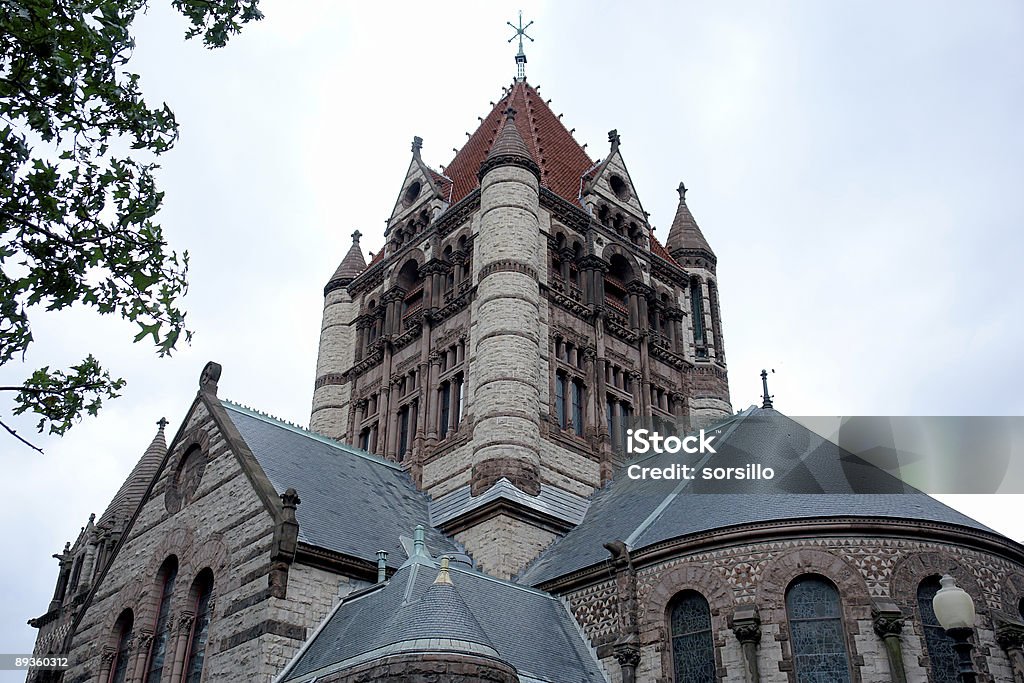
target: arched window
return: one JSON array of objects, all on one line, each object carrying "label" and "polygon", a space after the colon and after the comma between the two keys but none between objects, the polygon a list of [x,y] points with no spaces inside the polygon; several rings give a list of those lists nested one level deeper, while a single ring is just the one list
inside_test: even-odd
[{"label": "arched window", "polygon": [[849,658],[846,647],[839,593],[833,584],[820,576],[809,575],[797,578],[788,588],[785,599],[797,683],[850,683]]},{"label": "arched window", "polygon": [[703,297],[700,279],[694,278],[690,284],[690,294],[693,331],[698,356],[706,355],[706,351],[702,347],[706,346],[706,336],[704,324]]},{"label": "arched window", "polygon": [[195,615],[192,627],[184,683],[199,683],[201,678],[212,610],[213,572],[207,567],[198,576],[193,586],[194,605]]},{"label": "arched window", "polygon": [[116,649],[111,668],[109,683],[125,683],[128,663],[130,658],[129,646],[131,641],[134,619],[132,609],[125,609],[115,623]]},{"label": "arched window", "polygon": [[669,615],[674,679],[676,683],[716,683],[716,672],[710,608],[706,599],[699,592],[688,590],[681,593],[672,600],[669,607]]},{"label": "arched window", "polygon": [[953,640],[940,625],[933,609],[933,599],[941,587],[940,578],[937,574],[923,580],[918,586],[917,595],[919,617],[922,625],[932,675],[930,679],[936,683],[957,683],[960,679],[958,671],[957,656],[953,648]]},{"label": "arched window", "polygon": [[398,421],[399,431],[398,436],[397,457],[399,461],[404,460],[409,445],[410,417],[410,404],[405,404],[398,412]]},{"label": "arched window", "polygon": [[171,556],[164,563],[159,572],[161,591],[149,657],[145,683],[160,683],[164,669],[165,659],[169,638],[171,601],[178,569],[177,557]]}]

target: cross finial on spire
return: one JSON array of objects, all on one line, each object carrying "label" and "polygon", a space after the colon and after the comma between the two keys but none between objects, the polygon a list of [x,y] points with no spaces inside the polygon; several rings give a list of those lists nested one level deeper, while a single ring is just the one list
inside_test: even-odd
[{"label": "cross finial on spire", "polygon": [[515,59],[517,64],[517,76],[518,80],[525,80],[525,71],[526,57],[523,48],[523,36],[533,42],[533,38],[526,34],[526,30],[534,23],[532,20],[524,26],[522,22],[522,12],[520,9],[519,14],[519,25],[517,26],[508,21],[507,24],[517,32],[507,41],[510,43],[518,38],[519,44],[519,49]]},{"label": "cross finial on spire", "polygon": [[[773,408],[772,395],[769,394],[767,381],[768,371],[763,369],[761,373],[763,388],[763,398],[762,409],[769,409]],[[772,370],[773,374],[774,370]]]},{"label": "cross finial on spire", "polygon": [[680,182],[679,187],[678,185],[677,191],[679,194],[681,201],[685,201],[686,194],[688,190],[683,182]]},{"label": "cross finial on spire", "polygon": [[362,234],[357,228],[351,235],[353,245],[358,245]]},{"label": "cross finial on spire", "polygon": [[168,421],[165,417],[161,417],[157,422],[158,427],[160,431],[163,431],[169,422]]},{"label": "cross finial on spire", "polygon": [[503,113],[504,113],[508,121],[514,121],[517,111],[510,105]]}]

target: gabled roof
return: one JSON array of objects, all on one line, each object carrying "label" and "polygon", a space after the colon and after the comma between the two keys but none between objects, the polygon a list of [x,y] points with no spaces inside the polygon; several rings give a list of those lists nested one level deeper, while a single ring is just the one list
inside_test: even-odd
[{"label": "gabled roof", "polygon": [[451,201],[453,205],[479,186],[477,174],[500,130],[505,111],[510,106],[516,110],[515,126],[531,157],[541,170],[541,184],[571,203],[578,205],[581,176],[594,163],[532,86],[524,81],[516,81],[496,104],[448,165],[444,167],[445,174],[454,184]]},{"label": "gabled roof", "polygon": [[727,487],[700,478],[684,482],[629,479],[625,468],[618,470],[611,483],[595,494],[583,522],[549,547],[517,580],[528,585],[538,585],[608,560],[603,544],[620,539],[633,551],[676,538],[755,523],[789,520],[819,520],[831,518],[885,518],[943,523],[994,534],[991,529],[873,467],[773,409],[751,409],[726,421],[716,430],[706,430],[716,436],[717,453],[701,464],[679,454],[663,453],[632,461],[645,467],[663,468],[678,464],[720,467],[742,467],[751,462],[775,469],[774,480],[734,482]]},{"label": "gabled roof", "polygon": [[[344,600],[318,631],[280,680],[285,681],[306,681],[389,652],[389,647],[414,637],[432,642],[475,643],[486,649],[496,651],[499,657],[516,668],[521,682],[594,683],[607,681],[564,603],[548,594],[491,577],[461,566],[450,567],[451,585],[440,590],[433,582],[438,571],[431,561],[411,561],[397,571],[387,583]],[[430,608],[449,603],[454,609],[442,615]]]},{"label": "gabled roof", "polygon": [[167,452],[167,446],[164,433],[166,420],[161,419],[157,433],[148,447],[98,520],[97,525],[117,529],[127,523],[141,502],[150,483],[156,474]]},{"label": "gabled roof", "polygon": [[394,463],[229,402],[221,401],[222,405],[278,494],[294,487],[301,500],[296,512],[300,542],[374,563],[378,549],[388,551],[388,566],[399,567],[407,557],[399,537],[421,524],[427,527],[426,543],[433,555],[462,552],[457,544],[429,526],[428,497],[417,490],[407,473]]}]

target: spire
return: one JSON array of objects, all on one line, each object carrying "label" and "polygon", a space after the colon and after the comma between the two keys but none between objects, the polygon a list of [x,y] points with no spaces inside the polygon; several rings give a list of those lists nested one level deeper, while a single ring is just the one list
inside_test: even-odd
[{"label": "spire", "polygon": [[[761,372],[761,376],[763,387],[763,396],[762,409],[773,409],[773,404],[772,397],[769,393],[767,380],[768,374],[767,370],[763,369]],[[773,374],[774,370],[772,370]]]},{"label": "spire", "polygon": [[519,25],[517,26],[508,21],[507,24],[517,32],[508,42],[510,43],[518,38],[518,52],[515,59],[517,66],[517,79],[520,81],[525,81],[525,65],[527,61],[523,47],[523,36],[532,42],[535,40],[524,32],[534,23],[532,20],[524,26],[522,23],[522,13],[520,10],[519,15]]},{"label": "spire", "polygon": [[499,166],[510,165],[519,166],[533,172],[539,179],[540,175],[539,167],[532,157],[526,145],[515,124],[516,110],[510,106],[504,111],[505,119],[503,125],[479,171],[478,175],[481,180],[490,170]]},{"label": "spire", "polygon": [[667,238],[665,246],[674,258],[680,253],[695,252],[703,252],[713,258],[715,257],[714,253],[697,224],[686,203],[687,188],[681,182],[677,189],[679,196],[679,204]]},{"label": "spire", "polygon": [[166,419],[162,417],[157,423],[158,431],[146,450],[99,519],[97,525],[115,528],[127,520],[134,512],[167,453],[167,446],[163,429],[168,424]]},{"label": "spire", "polygon": [[352,233],[352,246],[338,267],[325,288],[325,295],[335,289],[346,286],[367,267],[359,242],[362,234],[358,229]]}]

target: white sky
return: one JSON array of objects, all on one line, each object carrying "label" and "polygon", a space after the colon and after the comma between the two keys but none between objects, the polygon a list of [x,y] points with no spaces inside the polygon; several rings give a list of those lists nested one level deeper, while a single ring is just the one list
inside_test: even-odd
[{"label": "white sky", "polygon": [[[267,18],[215,53],[182,40],[185,24],[159,1],[138,26],[135,64],[151,102],[168,101],[181,123],[181,142],[162,161],[160,180],[167,196],[161,219],[172,246],[192,254],[191,289],[186,301],[195,342],[169,360],[131,343],[132,326],[79,311],[34,317],[36,339],[24,368],[3,368],[4,385],[37,366],[73,364],[90,352],[129,383],[122,397],[60,439],[40,437],[44,457],[0,438],[6,485],[0,529],[9,557],[0,567],[0,652],[30,652],[35,634],[24,622],[45,612],[57,575],[53,554],[75,537],[91,511],[100,514],[166,415],[174,432],[194,394],[200,369],[210,358],[224,364],[220,395],[301,424],[308,423],[324,284],[347,249],[353,228],[364,232],[364,249],[379,250],[383,225],[400,188],[413,135],[424,137],[424,158],[435,167],[445,164],[516,73],[506,22],[521,6],[537,43],[527,44],[528,75],[595,159],[606,153],[608,129],[619,129],[624,157],[661,240],[672,220],[680,179],[690,188],[688,203],[717,254],[733,403],[738,409],[758,401],[760,368],[770,367],[777,408],[792,415],[913,414],[1024,414],[1020,270],[1024,174],[1024,6],[1017,2],[693,3],[551,2],[414,4],[262,1]],[[959,498],[956,506],[997,530],[1024,540],[1019,496]],[[0,673],[0,680],[22,680],[22,674]],[[31,434],[30,419],[15,423]]]}]

